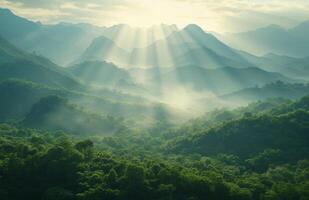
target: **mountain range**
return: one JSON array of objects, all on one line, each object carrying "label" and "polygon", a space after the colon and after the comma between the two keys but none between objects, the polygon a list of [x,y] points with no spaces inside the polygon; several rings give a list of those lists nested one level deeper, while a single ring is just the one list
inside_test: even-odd
[{"label": "mountain range", "polygon": [[[5,28],[0,30],[0,81],[14,80],[25,81],[61,92],[44,92],[42,98],[48,94],[60,96],[67,99],[72,103],[85,108],[90,111],[119,116],[128,116],[132,114],[136,117],[148,116],[158,105],[163,106],[165,111],[184,116],[188,109],[198,105],[189,105],[185,108],[171,103],[180,90],[184,92],[185,102],[198,102],[204,106],[207,98],[203,95],[207,93],[219,98],[218,102],[214,101],[216,106],[221,106],[221,100],[247,103],[267,97],[273,97],[282,96],[281,92],[275,92],[281,88],[271,87],[275,95],[269,95],[271,90],[267,89],[271,84],[280,81],[289,84],[302,84],[308,80],[308,57],[301,58],[297,57],[280,55],[272,52],[263,56],[259,56],[237,49],[220,40],[213,34],[205,31],[197,25],[190,24],[181,29],[174,25],[164,25],[156,26],[146,29],[136,28],[123,24],[107,27],[99,27],[88,24],[78,24],[62,23],[51,25],[47,25],[32,21],[18,16],[6,9],[0,9],[0,25]],[[298,38],[306,39],[302,34],[301,28],[307,27],[303,24],[291,32],[298,34]],[[295,94],[306,94],[304,87],[295,87]],[[29,106],[20,113],[14,113],[18,116],[25,116],[25,112],[31,110]],[[40,98],[35,98],[28,105],[34,105]],[[19,84],[17,88],[27,88]],[[291,98],[290,94],[283,97]],[[70,95],[64,95],[68,90]],[[138,112],[141,107],[144,112]]]},{"label": "mountain range", "polygon": [[[299,63],[302,61],[293,57],[305,57],[308,45],[308,39],[306,35],[308,32],[308,22],[305,22],[291,29],[287,30],[276,25],[272,25],[267,27],[244,33],[218,35],[224,42],[218,39],[212,34],[206,32],[198,26],[194,24],[187,25],[185,28],[181,29],[174,25],[164,25],[154,26],[146,29],[136,28],[123,24],[107,27],[99,27],[88,24],[80,24],[60,23],[52,25],[45,25],[38,22],[33,22],[21,17],[17,16],[8,9],[0,9],[0,25],[7,28],[0,30],[0,35],[14,45],[29,52],[34,52],[50,59],[54,62],[60,65],[71,65],[86,61],[93,60],[109,61],[122,67],[166,67],[188,65],[196,65],[207,68],[228,67],[226,66],[240,68],[256,66],[257,67],[273,66],[275,64],[277,68],[272,67],[272,71],[280,72],[280,65],[274,59],[270,59],[267,55],[261,57],[252,55],[252,53],[262,54],[256,51],[264,47],[263,54],[269,53],[292,57],[289,63]],[[298,72],[289,69],[285,71],[298,76]],[[252,46],[254,50],[247,49],[245,45]],[[288,50],[280,49],[280,45]],[[267,50],[267,45],[273,48]]]},{"label": "mountain range", "polygon": [[280,26],[274,24],[251,31],[231,34],[226,34],[222,35],[221,39],[230,45],[243,50],[260,55],[271,53],[288,56],[295,57],[304,57],[309,56],[308,49],[309,51],[309,40],[308,36],[309,32],[309,20],[299,24],[294,27],[287,29]]}]

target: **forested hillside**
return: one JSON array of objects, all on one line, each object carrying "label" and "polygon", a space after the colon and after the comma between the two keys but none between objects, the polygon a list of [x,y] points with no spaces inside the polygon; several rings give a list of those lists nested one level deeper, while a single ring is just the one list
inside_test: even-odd
[{"label": "forested hillside", "polygon": [[[309,175],[308,146],[308,96],[294,102],[283,102],[276,104],[270,102],[261,102],[239,110],[229,111],[230,115],[225,112],[225,117],[209,117],[198,121],[204,121],[205,126],[200,126],[194,120],[180,128],[173,128],[163,124],[158,124],[152,128],[141,132],[131,129],[123,129],[111,137],[95,137],[85,138],[86,134],[79,136],[69,135],[63,132],[46,132],[37,130],[21,128],[3,123],[0,127],[1,137],[0,141],[1,159],[0,171],[1,179],[1,194],[4,199],[18,199],[22,198],[37,199],[142,199],[204,199],[205,195],[209,199],[297,199],[302,200],[308,197],[308,181]],[[31,114],[24,120],[30,122],[40,113],[57,103],[49,103],[45,107],[39,105],[52,99],[45,99],[33,108]],[[42,127],[48,127],[41,123],[37,123]],[[258,111],[249,112],[259,107]],[[213,112],[212,116],[220,116]],[[211,123],[206,125],[210,119]]]}]

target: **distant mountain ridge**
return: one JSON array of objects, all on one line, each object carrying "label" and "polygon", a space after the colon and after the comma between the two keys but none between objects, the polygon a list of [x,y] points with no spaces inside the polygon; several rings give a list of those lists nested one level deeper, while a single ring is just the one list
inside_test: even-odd
[{"label": "distant mountain ridge", "polygon": [[197,66],[183,66],[170,71],[166,73],[162,73],[158,78],[164,82],[169,85],[186,85],[191,87],[197,90],[203,91],[211,91],[218,95],[232,92],[244,88],[247,86],[252,87],[258,85],[262,85],[280,80],[287,82],[293,82],[293,80],[278,73],[272,73],[262,70],[258,68],[244,68],[240,69],[231,67],[226,67],[214,69],[207,69]]},{"label": "distant mountain ridge", "polygon": [[[25,24],[19,27],[26,27],[28,31],[20,31],[20,38],[13,34],[9,37],[1,28],[0,35],[0,82],[9,79],[16,79],[28,81],[57,89],[84,93],[88,95],[93,95],[105,100],[94,100],[90,98],[82,98],[83,104],[93,111],[100,107],[100,111],[118,114],[136,113],[140,106],[135,103],[140,101],[147,102],[145,113],[150,113],[154,103],[167,103],[181,92],[190,97],[183,102],[201,102],[206,99],[205,96],[219,96],[235,92],[246,93],[246,89],[257,86],[262,89],[264,85],[279,81],[290,83],[302,83],[309,80],[308,57],[298,58],[270,53],[263,56],[258,56],[231,47],[217,38],[214,34],[207,32],[197,25],[190,24],[180,30],[174,25],[161,25],[146,29],[136,28],[121,24],[110,27],[99,27],[88,24],[59,23],[54,25],[47,25],[33,22],[15,15],[8,10],[0,9],[0,15],[5,16],[12,21],[12,25],[0,18],[0,24],[12,31],[18,30],[19,24]],[[299,38],[305,39],[300,31],[307,28],[307,22],[290,31]],[[283,29],[277,26],[270,26],[272,30],[277,33],[282,32]],[[67,63],[64,68],[52,62],[55,60],[59,63]],[[249,95],[251,99],[259,100],[259,95]],[[260,92],[267,93],[265,88]],[[110,105],[116,100],[115,106]],[[249,92],[256,93],[256,89]],[[280,95],[279,91],[274,94]],[[110,101],[105,101],[111,97]]]},{"label": "distant mountain ridge", "polygon": [[309,37],[308,39],[309,31],[309,21],[306,21],[292,28],[288,29],[283,28],[277,25],[271,25],[254,30],[246,32],[231,34],[226,34],[219,38],[223,39],[227,43],[232,46],[249,52],[261,55],[262,54],[272,53],[289,56],[296,57],[304,57],[309,56]]},{"label": "distant mountain ridge", "polygon": [[[80,62],[90,60],[107,60],[115,63],[121,65],[121,64],[136,67],[136,65],[143,66],[155,66],[162,65],[169,66],[175,64],[175,59],[182,54],[187,52],[189,54],[192,49],[200,48],[202,52],[204,47],[209,49],[219,56],[225,57],[235,62],[238,67],[242,67],[241,64],[247,66],[251,65],[236,54],[238,53],[221,42],[212,35],[203,31],[199,26],[192,24],[180,30],[174,25],[162,25],[148,29],[148,32],[141,29],[135,29],[126,25],[120,25],[109,27],[97,27],[86,24],[77,24],[61,23],[54,25],[45,25],[32,22],[20,17],[16,16],[12,12],[1,9],[0,13],[8,18],[13,19],[11,23],[16,28],[11,30],[16,31],[20,24],[30,24],[27,32],[22,34],[18,37],[7,37],[6,33],[0,30],[0,34],[14,44],[26,50],[36,52],[51,59],[55,62],[61,64],[68,64],[74,62]],[[0,25],[7,26],[8,22],[0,19]],[[143,46],[139,40],[146,40],[143,48],[135,49]],[[164,46],[155,44],[160,41],[164,41]],[[123,42],[123,38],[128,39],[127,44]],[[205,66],[208,60],[204,58]],[[166,54],[174,54],[170,57]],[[214,55],[208,55],[207,51],[204,52],[209,56]],[[174,48],[176,44],[178,49]],[[195,57],[201,57],[199,54]],[[155,38],[159,39],[157,42]]]},{"label": "distant mountain ridge", "polygon": [[240,55],[233,49],[224,44],[211,34],[207,33],[198,26],[193,24],[191,24],[180,30],[176,30],[172,32],[163,39],[158,40],[151,44],[143,48],[135,48],[130,51],[124,51],[108,39],[102,36],[95,39],[92,43],[76,62],[90,60],[107,60],[121,66],[129,68],[130,67],[175,67],[189,64],[202,66],[206,68],[212,68],[230,66],[238,68],[253,67],[254,65]]},{"label": "distant mountain ridge", "polygon": [[94,39],[89,46],[75,62],[76,63],[87,61],[99,61],[97,60],[103,61],[107,61],[114,62],[120,64],[125,63],[126,59],[129,57],[129,53],[117,46],[114,41],[111,40],[103,36],[101,36]]},{"label": "distant mountain ridge", "polygon": [[296,99],[304,96],[309,95],[309,85],[307,84],[303,84],[299,83],[293,84],[285,83],[281,81],[278,81],[273,83],[267,84],[261,87],[252,87],[243,89],[239,91],[221,96],[220,98],[226,101],[231,101],[239,103],[239,105],[253,102],[259,100],[259,101],[271,98],[275,98]]},{"label": "distant mountain ridge", "polygon": [[[6,28],[0,29],[0,35],[18,47],[31,52],[36,52],[41,55],[47,57],[59,65],[68,65],[77,59],[89,46],[95,38],[102,36],[114,41],[117,45],[124,49],[132,49],[136,44],[138,48],[151,43],[154,41],[154,35],[158,35],[159,38],[163,38],[164,34],[157,33],[162,29],[167,34],[178,28],[174,25],[161,25],[157,27],[151,27],[145,31],[137,28],[133,28],[127,25],[117,25],[110,27],[100,27],[89,24],[82,24],[60,23],[52,25],[47,25],[30,21],[22,17],[19,17],[9,10],[0,8],[0,26]],[[137,44],[136,37],[143,37],[143,35],[148,42]],[[133,40],[127,42],[119,39],[122,35]]]},{"label": "distant mountain ridge", "polygon": [[115,65],[114,64],[100,61],[86,61],[88,62],[81,63],[68,68],[67,68],[70,72],[81,80],[87,83],[88,84],[96,84],[108,86],[114,85],[118,83],[118,82],[122,80],[126,80],[130,81],[131,79],[130,75],[126,70],[119,68]]},{"label": "distant mountain ridge", "polygon": [[83,87],[79,82],[62,68],[53,63],[46,58],[34,54],[28,53],[17,48],[4,39],[0,37],[0,80],[11,79],[21,79],[47,85],[48,86],[58,88],[81,90]]},{"label": "distant mountain ridge", "polygon": [[6,9],[0,8],[0,26],[2,27],[0,32],[1,34],[0,35],[5,38],[10,40],[14,40],[18,38],[19,37],[23,37],[39,29],[41,25],[39,24],[26,19],[15,15],[8,9]]},{"label": "distant mountain ridge", "polygon": [[[46,25],[39,23],[33,22],[24,18],[17,16],[8,9],[0,9],[0,25],[7,28],[0,30],[0,35],[22,49],[42,55],[61,65],[75,64],[90,60],[96,60],[112,62],[122,67],[159,67],[188,65],[188,64],[201,66],[208,68],[231,66],[236,68],[261,67],[265,70],[264,66],[264,61],[257,63],[253,62],[245,57],[236,50],[226,44],[232,44],[233,47],[251,51],[243,45],[247,45],[254,46],[255,49],[266,49],[267,53],[283,54],[300,57],[306,55],[308,44],[308,38],[306,33],[309,29],[309,22],[305,22],[289,30],[284,29],[277,25],[273,25],[253,31],[220,37],[224,42],[221,41],[212,34],[206,32],[200,27],[194,24],[190,24],[182,29],[178,29],[176,25],[160,25],[145,29],[134,28],[124,24],[115,25],[110,27],[100,27],[89,24],[82,24],[60,23],[53,25]],[[285,47],[288,51],[284,50],[280,51],[281,47]],[[238,35],[241,42],[236,41]],[[300,72],[292,72],[298,76]],[[267,49],[267,44],[273,49]],[[21,28],[23,31],[16,31]],[[263,57],[262,60],[268,60]]]}]

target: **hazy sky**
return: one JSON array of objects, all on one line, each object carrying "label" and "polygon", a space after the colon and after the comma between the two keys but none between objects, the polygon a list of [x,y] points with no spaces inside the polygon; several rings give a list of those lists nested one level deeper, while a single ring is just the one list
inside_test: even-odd
[{"label": "hazy sky", "polygon": [[183,26],[190,23],[195,23],[201,26],[208,31],[225,32],[237,32],[252,29],[270,24],[278,24],[287,27],[293,26],[302,21],[309,20],[309,0],[0,0],[0,6],[9,8],[17,14],[36,21],[40,21],[46,23],[55,23],[60,21],[73,22],[85,22],[100,25],[104,25],[109,26],[114,24],[125,23],[135,26],[149,26],[162,23]]}]

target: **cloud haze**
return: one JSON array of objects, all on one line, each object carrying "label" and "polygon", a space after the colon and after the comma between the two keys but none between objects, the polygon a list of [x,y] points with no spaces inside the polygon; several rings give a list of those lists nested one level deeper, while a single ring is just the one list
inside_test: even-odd
[{"label": "cloud haze", "polygon": [[36,21],[40,21],[46,23],[56,23],[61,21],[72,22],[85,22],[100,25],[104,25],[108,26],[120,23],[127,23],[134,26],[149,26],[162,23],[171,24],[176,24],[180,26],[190,23],[196,23],[211,31],[222,32],[232,32],[243,31],[271,24],[277,24],[288,27],[309,19],[309,0],[204,0],[86,0],[88,1],[80,0],[0,0],[0,6],[12,9],[15,13]]}]

